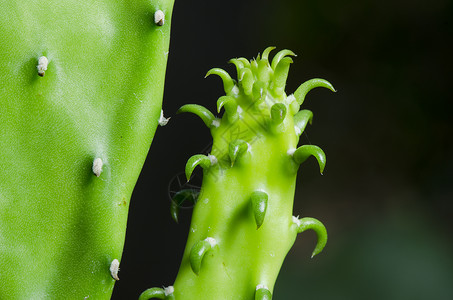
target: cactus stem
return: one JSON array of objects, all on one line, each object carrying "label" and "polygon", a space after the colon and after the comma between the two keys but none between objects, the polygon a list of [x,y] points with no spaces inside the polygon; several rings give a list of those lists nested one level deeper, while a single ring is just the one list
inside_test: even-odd
[{"label": "cactus stem", "polygon": [[170,117],[169,118],[165,118],[164,115],[163,109],[162,111],[161,109],[160,119],[159,117],[158,123],[160,126],[164,126],[167,125],[168,121],[169,123]]},{"label": "cactus stem", "polygon": [[197,242],[192,248],[191,250],[190,257],[190,261],[191,267],[193,271],[196,275],[198,275],[201,267],[201,263],[206,252],[212,249],[217,243],[215,239],[211,237],[207,237],[205,240]]},{"label": "cactus stem", "polygon": [[103,162],[101,158],[97,158],[93,160],[92,171],[93,172],[95,176],[99,177],[100,176],[102,172]]},{"label": "cactus stem", "polygon": [[317,236],[317,243],[311,257],[312,258],[323,250],[327,242],[327,232],[325,226],[318,220],[314,218],[306,217],[299,219],[293,216],[293,222],[298,226],[297,233],[301,233],[307,230],[314,230]]},{"label": "cactus stem", "polygon": [[161,10],[157,10],[154,14],[154,23],[159,26],[163,26],[165,23],[165,15],[163,11]]},{"label": "cactus stem", "polygon": [[267,193],[260,191],[256,191],[252,193],[251,197],[252,209],[254,214],[255,220],[257,226],[257,230],[260,228],[263,223],[267,209],[268,203],[268,197]]},{"label": "cactus stem", "polygon": [[47,57],[43,56],[42,56],[38,58],[38,64],[37,66],[38,74],[40,77],[44,77],[45,76],[45,72],[47,69],[48,65],[48,61]]},{"label": "cactus stem", "polygon": [[272,295],[268,287],[260,284],[261,285],[257,285],[255,293],[255,300],[270,300],[272,299]]},{"label": "cactus stem", "polygon": [[119,279],[118,275],[119,269],[119,263],[118,259],[115,259],[111,262],[110,267],[110,273],[112,278],[118,281]]}]

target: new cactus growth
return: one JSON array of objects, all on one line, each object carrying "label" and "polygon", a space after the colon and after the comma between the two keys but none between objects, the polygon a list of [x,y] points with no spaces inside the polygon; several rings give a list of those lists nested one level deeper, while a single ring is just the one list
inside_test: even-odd
[{"label": "new cactus growth", "polygon": [[18,0],[2,2],[0,16],[2,67],[0,86],[0,299],[109,299],[120,267],[130,197],[149,148],[157,126],[166,122],[161,113],[164,80],[168,49],[173,0],[104,0],[94,1],[74,0],[56,1]]},{"label": "new cactus growth", "polygon": [[[304,83],[292,94],[287,96],[284,90],[293,52],[286,50],[279,51],[270,62],[268,57],[274,46],[263,50],[262,55],[250,61],[244,58],[231,59],[237,70],[238,80],[233,80],[226,71],[216,68],[209,71],[207,75],[215,74],[221,77],[226,95],[217,100],[217,110],[219,114],[223,106],[225,112],[221,118],[217,118],[208,110],[202,106],[190,104],[180,108],[179,112],[189,112],[198,115],[210,130],[213,138],[213,145],[210,155],[195,154],[188,160],[185,170],[188,181],[197,165],[203,168],[203,182],[193,213],[190,231],[184,255],[171,297],[178,299],[231,299],[258,300],[271,299],[275,281],[285,257],[295,241],[297,234],[309,229],[317,233],[318,239],[313,256],[321,252],[327,241],[326,229],[321,222],[312,218],[293,217],[293,203],[297,171],[300,164],[311,156],[316,157],[322,174],[326,161],[325,153],[318,147],[309,144],[297,147],[300,135],[312,120],[312,112],[300,109],[308,92],[315,87],[325,87],[335,92],[330,83],[322,79],[313,79]],[[140,299],[150,299],[144,292]]]}]

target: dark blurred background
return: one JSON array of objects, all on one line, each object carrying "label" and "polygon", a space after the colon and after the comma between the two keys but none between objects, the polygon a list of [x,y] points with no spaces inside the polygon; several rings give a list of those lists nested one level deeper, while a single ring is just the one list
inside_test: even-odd
[{"label": "dark blurred background", "polygon": [[327,165],[323,176],[319,175],[315,161],[306,161],[299,171],[294,211],[295,215],[315,217],[323,221],[329,231],[329,241],[323,253],[311,260],[310,254],[316,242],[315,233],[309,232],[300,235],[285,262],[276,284],[274,299],[453,299],[453,127],[450,82],[452,78],[453,2],[445,0],[425,1],[416,0],[348,1],[320,0],[316,1],[270,0],[230,1],[176,0],[173,17],[172,35],[163,108],[166,115],[172,117],[168,125],[158,129],[146,163],[132,198],[125,249],[121,265],[120,280],[116,285],[113,299],[135,299],[148,287],[173,285],[187,238],[191,210],[181,211],[179,226],[171,219],[169,211],[168,185],[174,176],[183,171],[186,161],[191,155],[203,152],[211,141],[209,131],[197,117],[189,114],[174,115],[178,108],[187,103],[200,103],[214,112],[217,98],[223,94],[221,80],[215,77],[203,78],[211,67],[223,67],[235,76],[235,68],[226,62],[237,56],[253,58],[266,47],[271,45],[292,50],[298,54],[291,67],[286,93],[292,93],[304,81],[317,76],[329,80],[339,92],[335,94],[323,89],[315,89],[307,96],[304,107],[314,112],[314,122],[305,132],[301,141],[321,146],[327,154]]}]

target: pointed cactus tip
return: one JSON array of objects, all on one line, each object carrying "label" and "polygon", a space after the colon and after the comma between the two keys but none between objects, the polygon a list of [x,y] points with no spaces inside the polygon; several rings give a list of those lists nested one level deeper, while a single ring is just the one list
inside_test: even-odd
[{"label": "pointed cactus tip", "polygon": [[298,221],[298,228],[296,232],[301,233],[307,230],[311,230],[315,231],[318,240],[314,250],[312,254],[312,258],[321,252],[324,248],[327,242],[327,231],[324,225],[318,220],[314,218],[305,217],[299,220]]},{"label": "pointed cactus tip", "polygon": [[158,26],[163,26],[165,23],[165,15],[163,11],[161,10],[157,10],[154,14],[154,23]]},{"label": "pointed cactus tip", "polygon": [[278,96],[282,96],[284,93],[290,65],[293,61],[290,57],[283,57],[277,65],[274,71],[273,90],[274,93]]},{"label": "pointed cactus tip", "polygon": [[299,104],[302,105],[308,92],[315,88],[319,87],[323,87],[328,89],[334,92],[336,92],[335,88],[326,80],[318,78],[314,78],[314,79],[309,80],[300,85],[296,91],[294,92],[294,96],[295,96]]},{"label": "pointed cactus tip", "polygon": [[322,149],[317,146],[311,145],[303,145],[296,149],[292,155],[292,156],[294,160],[297,164],[300,164],[307,160],[310,156],[314,156],[317,160],[320,168],[320,173],[322,174],[326,164],[326,156]]},{"label": "pointed cactus tip", "polygon": [[256,287],[254,300],[271,300],[272,298],[272,294],[267,286],[263,285],[259,285]]},{"label": "pointed cactus tip", "polygon": [[268,205],[268,194],[262,191],[254,191],[251,196],[251,200],[252,210],[255,218],[255,222],[257,226],[257,230],[260,228],[264,221]]},{"label": "pointed cactus tip", "polygon": [[44,77],[45,76],[45,72],[47,69],[48,65],[48,61],[47,57],[43,56],[42,56],[38,58],[37,70],[38,74],[40,77]]},{"label": "pointed cactus tip", "polygon": [[217,112],[220,113],[221,108],[224,106],[228,121],[231,123],[235,122],[238,118],[239,117],[238,110],[239,107],[236,101],[233,97],[229,96],[223,96],[218,99],[217,104]]},{"label": "pointed cactus tip", "polygon": [[215,158],[215,156],[207,156],[200,154],[196,155],[194,155],[190,157],[186,164],[185,171],[187,181],[189,181],[192,174],[195,168],[199,165],[204,169],[206,169],[210,167],[213,163],[213,158]]},{"label": "pointed cactus tip", "polygon": [[199,274],[201,267],[201,265],[204,255],[210,250],[217,244],[217,242],[214,238],[210,237],[209,237],[204,240],[198,242],[192,247],[189,258],[192,270],[197,275]]},{"label": "pointed cactus tip", "polygon": [[111,277],[117,281],[119,280],[118,274],[119,270],[119,263],[118,259],[114,259],[111,263],[110,266],[109,270],[110,270]]},{"label": "pointed cactus tip", "polygon": [[92,171],[96,177],[99,177],[101,174],[103,170],[103,162],[101,158],[97,158],[93,160]]}]

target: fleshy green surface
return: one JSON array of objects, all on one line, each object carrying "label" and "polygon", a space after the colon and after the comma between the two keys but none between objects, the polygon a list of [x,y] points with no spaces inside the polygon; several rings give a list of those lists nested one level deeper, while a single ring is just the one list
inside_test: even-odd
[{"label": "fleshy green surface", "polygon": [[[189,159],[185,170],[188,179],[196,165],[204,169],[202,188],[193,213],[189,237],[181,266],[174,285],[174,295],[176,299],[186,300],[191,299],[235,300],[270,299],[278,273],[285,257],[295,240],[298,233],[312,228],[319,235],[315,255],[321,251],[327,239],[325,228],[319,221],[311,218],[299,219],[292,216],[296,176],[299,165],[312,155],[318,160],[321,172],[326,162],[324,152],[316,146],[301,146],[296,150],[300,135],[313,115],[308,111],[298,112],[306,93],[314,87],[320,86],[335,90],[326,80],[309,81],[310,85],[302,84],[295,95],[287,96],[284,91],[292,53],[289,49],[278,52],[270,64],[268,58],[269,53],[273,48],[269,47],[255,60],[249,61],[243,58],[231,60],[237,67],[238,81],[234,80],[222,69],[214,69],[207,73],[222,77],[226,94],[218,100],[218,110],[225,107],[225,115],[220,119],[213,118],[203,107],[191,105],[183,106],[179,112],[191,112],[199,116],[210,129],[213,137],[212,151],[208,156],[196,155]],[[200,247],[208,239],[215,242],[209,247]]]},{"label": "fleshy green surface", "polygon": [[[5,2],[1,5],[0,20],[2,67],[0,84],[0,299],[109,299],[114,283],[109,268],[113,259],[121,260],[130,197],[147,153],[160,116],[168,48],[173,0],[136,1],[114,0],[90,1],[47,1],[23,0]],[[50,62],[43,78],[37,75],[38,59],[45,55]],[[103,162],[102,172],[98,178],[91,172],[94,158],[101,158]],[[166,17],[164,26],[154,24],[154,12],[161,9]]]}]

